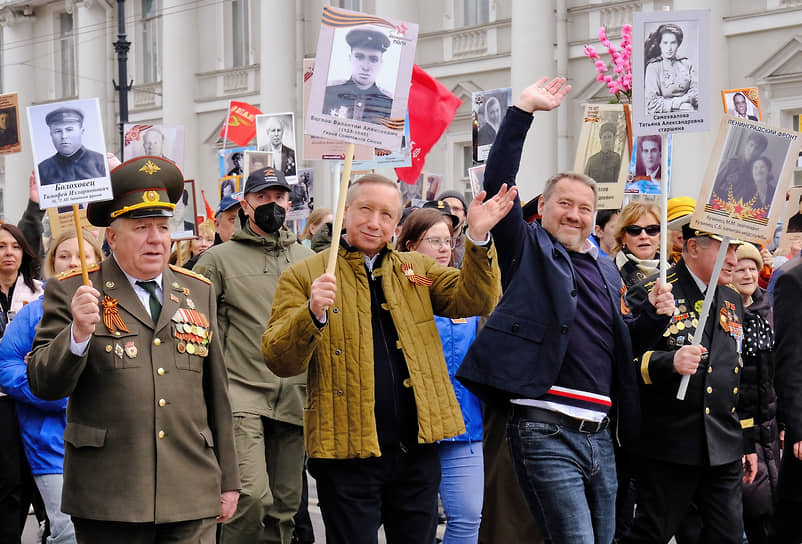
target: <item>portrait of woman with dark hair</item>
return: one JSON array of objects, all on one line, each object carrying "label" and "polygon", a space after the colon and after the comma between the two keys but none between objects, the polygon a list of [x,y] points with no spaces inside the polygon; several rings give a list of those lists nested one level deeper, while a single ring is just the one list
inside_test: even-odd
[{"label": "portrait of woman with dark hair", "polygon": [[655,32],[651,33],[645,43],[645,85],[646,108],[649,114],[677,111],[694,111],[698,109],[698,74],[687,57],[678,55],[678,50],[683,42],[684,32],[678,25],[671,23],[660,24]]}]

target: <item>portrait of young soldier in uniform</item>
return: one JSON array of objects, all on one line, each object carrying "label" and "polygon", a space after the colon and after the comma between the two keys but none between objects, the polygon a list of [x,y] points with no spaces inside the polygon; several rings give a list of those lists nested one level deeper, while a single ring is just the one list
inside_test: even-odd
[{"label": "portrait of young soldier in uniform", "polygon": [[38,170],[41,185],[49,185],[61,182],[65,182],[102,177],[106,175],[105,159],[102,154],[86,148],[82,141],[85,130],[84,125],[84,114],[81,110],[71,107],[61,107],[53,110],[46,115],[45,120],[56,153],[38,164]]},{"label": "portrait of young soldier in uniform", "polygon": [[390,40],[384,33],[368,28],[355,28],[346,34],[345,39],[350,48],[349,59],[351,74],[347,81],[330,81],[326,88],[323,109],[324,114],[376,124],[380,124],[382,119],[390,119],[393,97],[391,92],[377,87],[376,80],[383,67],[384,56],[390,45]]}]

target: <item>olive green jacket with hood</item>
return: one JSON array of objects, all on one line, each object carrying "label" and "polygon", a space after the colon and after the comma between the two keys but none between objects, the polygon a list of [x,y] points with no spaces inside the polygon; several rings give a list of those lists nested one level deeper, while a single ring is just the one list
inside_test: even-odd
[{"label": "olive green jacket with hood", "polygon": [[274,294],[281,274],[285,269],[315,253],[299,243],[295,234],[283,227],[278,232],[262,236],[253,231],[247,220],[240,215],[240,221],[230,241],[210,248],[202,253],[193,270],[210,279],[218,296],[218,324],[229,381],[229,395],[233,413],[250,413],[297,425],[302,425],[306,390],[306,374],[288,378],[279,378],[267,368],[262,357],[260,342],[270,317]]}]

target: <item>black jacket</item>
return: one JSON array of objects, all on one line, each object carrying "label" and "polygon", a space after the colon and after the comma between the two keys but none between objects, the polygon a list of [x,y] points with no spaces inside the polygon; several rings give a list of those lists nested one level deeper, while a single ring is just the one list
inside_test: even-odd
[{"label": "black jacket", "polygon": [[[731,320],[742,322],[743,309],[740,296],[732,287],[718,286],[706,324],[702,344],[709,351],[690,380],[685,400],[675,398],[682,378],[673,368],[674,352],[684,345],[691,344],[704,298],[683,261],[668,270],[667,281],[672,284],[676,307],[675,315],[656,346],[635,358],[641,391],[642,423],[640,453],[646,457],[678,464],[696,466],[718,466],[740,459],[744,453],[741,426],[736,410],[740,388],[741,364],[736,341],[723,327]],[[657,280],[653,277],[630,289],[628,296],[633,313],[637,314],[648,303],[647,295]]]}]

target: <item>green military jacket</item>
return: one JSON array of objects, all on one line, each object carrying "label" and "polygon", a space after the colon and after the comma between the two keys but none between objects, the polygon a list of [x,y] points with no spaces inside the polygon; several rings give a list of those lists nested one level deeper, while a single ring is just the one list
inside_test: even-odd
[{"label": "green military jacket", "polygon": [[233,412],[254,414],[296,425],[302,425],[306,386],[306,375],[280,379],[265,365],[261,352],[260,340],[270,318],[274,295],[281,273],[295,263],[315,253],[297,242],[297,237],[290,231],[283,228],[278,232],[263,237],[255,233],[245,221],[236,229],[230,241],[213,247],[202,253],[193,270],[209,278],[218,294],[218,316],[230,386],[230,395]]},{"label": "green military jacket", "polygon": [[217,328],[215,292],[206,280],[183,269],[171,267],[163,271],[163,306],[156,326],[113,256],[92,267],[88,278],[101,294],[102,316],[83,356],[74,355],[70,350],[73,295],[83,281],[79,272],[67,273],[47,282],[43,304],[43,314],[28,363],[28,377],[33,393],[50,401],[68,396],[62,510],[70,515],[97,520],[167,523],[219,516],[221,492],[240,489],[225,368]]}]

